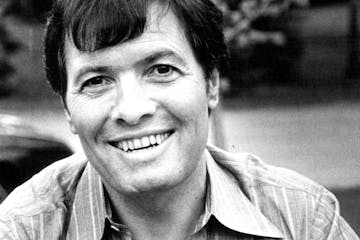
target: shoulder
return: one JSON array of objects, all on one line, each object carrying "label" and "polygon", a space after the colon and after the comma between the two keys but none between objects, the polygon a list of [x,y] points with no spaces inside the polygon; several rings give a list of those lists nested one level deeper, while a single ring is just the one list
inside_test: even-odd
[{"label": "shoulder", "polygon": [[255,207],[258,209],[287,236],[304,236],[304,229],[307,229],[307,237],[318,234],[328,234],[336,229],[346,229],[350,236],[354,235],[351,229],[339,214],[339,202],[334,195],[324,187],[308,178],[291,170],[267,164],[259,158],[249,153],[230,153],[214,147],[207,147],[210,153],[218,164],[232,175],[237,181],[238,186]]},{"label": "shoulder", "polygon": [[249,190],[248,196],[266,216],[274,222],[288,236],[301,236],[312,239],[359,239],[354,232],[340,214],[340,206],[336,196],[323,186],[304,176],[288,169],[272,166],[265,163],[255,156],[249,154],[244,158],[251,181],[249,185],[244,188]]},{"label": "shoulder", "polygon": [[232,173],[244,187],[265,187],[284,188],[288,190],[299,191],[313,195],[317,195],[320,190],[321,192],[324,188],[320,185],[306,177],[292,170],[271,165],[266,163],[258,157],[252,154],[244,152],[234,153],[228,152],[212,146],[208,146],[208,150],[218,164]]},{"label": "shoulder", "polygon": [[83,153],[77,153],[69,157],[58,161],[47,167],[34,176],[29,180],[15,189],[5,200],[0,206],[0,221],[6,221],[10,219],[29,216],[33,216],[45,212],[50,212],[62,207],[64,207],[64,202],[71,196],[82,173],[87,163],[87,159]]}]

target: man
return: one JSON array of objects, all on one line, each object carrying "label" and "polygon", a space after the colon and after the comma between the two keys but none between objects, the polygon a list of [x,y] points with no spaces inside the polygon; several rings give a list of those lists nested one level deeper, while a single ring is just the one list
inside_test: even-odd
[{"label": "man", "polygon": [[338,213],[338,205],[335,197],[322,187],[290,171],[266,165],[251,155],[243,154],[231,154],[211,146],[206,146],[210,111],[216,107],[218,99],[219,73],[226,55],[221,25],[221,14],[209,0],[184,1],[180,0],[157,1],[131,0],[58,0],[55,5],[47,29],[45,52],[48,77],[52,86],[62,97],[71,130],[79,136],[84,151],[52,165],[15,190],[0,207],[0,239],[359,239]]}]

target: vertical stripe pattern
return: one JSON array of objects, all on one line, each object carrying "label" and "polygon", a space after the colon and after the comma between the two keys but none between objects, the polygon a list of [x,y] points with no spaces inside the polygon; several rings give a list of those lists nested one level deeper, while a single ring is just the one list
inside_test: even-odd
[{"label": "vertical stripe pattern", "polygon": [[[267,165],[257,158],[248,154],[236,154],[228,153],[212,146],[208,146],[207,159],[207,169],[208,175],[205,211],[194,226],[195,230],[189,239],[198,240],[206,239],[211,240],[289,239],[300,240],[359,240],[355,233],[339,214],[339,206],[335,197],[323,187],[292,171]],[[112,222],[109,202],[105,194],[100,176],[88,162],[77,154],[46,169],[13,192],[0,206],[0,239],[12,240],[39,239],[66,239],[70,240],[122,239],[131,240],[131,234],[125,225]]]}]

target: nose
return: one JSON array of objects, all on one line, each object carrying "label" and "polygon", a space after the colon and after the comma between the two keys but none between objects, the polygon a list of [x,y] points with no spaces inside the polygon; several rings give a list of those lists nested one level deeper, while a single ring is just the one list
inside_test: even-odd
[{"label": "nose", "polygon": [[118,82],[116,92],[116,99],[114,104],[111,110],[111,119],[117,121],[121,121],[126,123],[130,125],[134,125],[138,124],[143,119],[151,116],[155,113],[156,109],[156,104],[150,97],[145,84],[141,84],[140,80],[136,79],[136,77],[124,77]]}]

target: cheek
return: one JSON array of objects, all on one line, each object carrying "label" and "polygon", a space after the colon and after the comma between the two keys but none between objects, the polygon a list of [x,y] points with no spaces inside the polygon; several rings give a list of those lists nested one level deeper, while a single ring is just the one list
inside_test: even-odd
[{"label": "cheek", "polygon": [[198,82],[198,80],[194,81],[185,81],[181,84],[177,84],[176,88],[167,89],[169,90],[162,96],[163,102],[165,102],[165,107],[169,110],[182,121],[187,121],[185,120],[193,121],[197,119],[201,116],[207,115],[207,107],[208,109],[206,90],[205,85]]},{"label": "cheek", "polygon": [[[163,97],[165,103],[164,107],[171,115],[177,119],[177,121],[180,125],[179,129],[181,134],[179,139],[180,143],[179,142],[180,146],[184,146],[192,148],[197,146],[193,145],[194,143],[202,145],[206,143],[208,134],[208,108],[206,90],[204,86],[198,84],[188,85],[181,87],[175,89],[167,92],[166,96]],[[188,146],[190,142],[192,146]],[[196,151],[191,151],[195,154]]]},{"label": "cheek", "polygon": [[83,138],[95,137],[101,127],[106,120],[108,115],[109,109],[109,103],[107,103],[106,99],[98,100],[100,99],[94,99],[90,100],[83,97],[79,97],[77,98],[73,98],[68,101],[68,107],[71,124],[79,136],[82,142],[84,139]]}]

